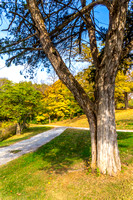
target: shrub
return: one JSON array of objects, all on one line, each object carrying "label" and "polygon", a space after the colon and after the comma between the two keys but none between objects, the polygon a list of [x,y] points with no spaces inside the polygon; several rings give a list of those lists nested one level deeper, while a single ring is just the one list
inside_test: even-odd
[{"label": "shrub", "polygon": [[16,123],[12,122],[3,122],[1,127],[0,134],[0,141],[4,140],[16,134]]},{"label": "shrub", "polygon": [[125,108],[125,104],[123,103],[118,103],[117,105],[117,109],[120,109]]},{"label": "shrub", "polygon": [[132,108],[133,108],[133,100],[132,98],[129,102],[129,107]]}]

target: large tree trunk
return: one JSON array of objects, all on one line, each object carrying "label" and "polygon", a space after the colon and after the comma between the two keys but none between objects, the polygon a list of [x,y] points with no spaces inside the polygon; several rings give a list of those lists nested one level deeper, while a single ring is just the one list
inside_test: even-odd
[{"label": "large tree trunk", "polygon": [[115,77],[117,69],[115,69],[108,71],[109,66],[103,66],[101,70],[97,72],[96,79],[97,77],[96,84],[96,89],[95,93],[96,103],[96,118],[97,134],[96,132],[97,138],[97,166],[102,173],[104,174],[106,173],[112,175],[116,173],[117,173],[117,171],[121,170],[121,165],[118,148],[117,139],[116,129],[115,120],[115,103],[114,99],[115,83]]},{"label": "large tree trunk", "polygon": [[120,170],[121,170],[121,164],[119,154],[118,146],[117,142],[117,138],[115,122],[115,113],[114,92],[114,84],[105,84],[104,82],[103,88],[100,83],[97,89],[97,93],[99,94],[97,98],[96,105],[96,112],[91,119],[89,117],[88,120],[90,125],[91,141],[91,145],[92,161],[91,166],[93,171],[97,168],[99,168],[100,172],[104,174],[114,175],[115,174]]},{"label": "large tree trunk", "polygon": [[121,170],[121,166],[118,148],[117,139],[116,129],[115,122],[115,109],[113,95],[113,91],[109,93],[108,92],[106,89],[102,94],[101,97],[98,102],[97,117],[97,166],[102,173],[104,174],[106,173],[111,175],[115,174],[118,170]]}]

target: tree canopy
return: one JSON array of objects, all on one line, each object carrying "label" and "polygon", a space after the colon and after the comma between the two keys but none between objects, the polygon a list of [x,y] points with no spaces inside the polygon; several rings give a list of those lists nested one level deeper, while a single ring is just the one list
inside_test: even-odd
[{"label": "tree canopy", "polygon": [[[72,49],[78,46],[80,54],[82,50],[81,45],[84,44],[88,44],[88,39],[86,35],[88,31],[88,25],[96,33],[96,37],[93,41],[93,46],[97,39],[98,40],[105,41],[107,30],[103,27],[98,27],[97,19],[95,19],[95,6],[102,5],[106,6],[110,11],[110,1],[99,0],[90,2],[89,0],[85,1],[73,0],[65,0],[61,1],[55,0],[51,0],[47,1],[43,0],[44,1],[35,1],[39,9],[45,24],[51,40],[54,45],[62,55],[69,57],[69,62],[72,55]],[[43,52],[42,46],[39,41],[38,36],[38,29],[33,21],[28,5],[29,1],[17,0],[6,0],[0,2],[1,22],[3,22],[5,17],[9,20],[9,24],[3,31],[8,31],[8,36],[0,39],[0,55],[8,54],[9,56],[6,62],[7,66],[9,66],[13,63],[17,65],[20,64],[28,64],[27,68],[27,72],[31,74],[32,78],[35,70],[38,66],[45,67],[49,67],[49,62],[46,55]],[[123,49],[122,60],[129,55],[132,47],[132,30],[133,26],[132,21],[133,6],[129,5],[129,9],[128,14],[125,33],[125,37],[123,45]],[[85,18],[84,14],[89,11],[94,10],[91,13],[91,18],[88,22]],[[104,49],[101,45],[101,56]],[[97,47],[94,54],[97,54]],[[92,48],[92,45],[89,46]]]},{"label": "tree canopy", "polygon": [[7,83],[0,87],[0,114],[1,118],[8,120],[12,120],[17,122],[20,126],[21,130],[25,127],[27,120],[31,119],[29,118],[37,114],[41,108],[40,109],[41,102],[40,104],[41,97],[41,93],[35,89],[34,88],[31,84],[30,82],[21,82],[19,83],[14,84],[12,83]]},{"label": "tree canopy", "polygon": [[58,81],[48,87],[47,88],[44,92],[43,98],[42,101],[43,108],[42,110],[37,117],[37,121],[47,121],[51,122],[51,120],[55,119],[59,120],[61,119],[72,118],[77,115],[83,113],[81,109],[68,89],[59,79]]}]

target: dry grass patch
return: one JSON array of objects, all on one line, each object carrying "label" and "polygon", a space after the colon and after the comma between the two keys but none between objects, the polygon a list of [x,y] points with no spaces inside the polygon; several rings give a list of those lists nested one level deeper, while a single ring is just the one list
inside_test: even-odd
[{"label": "dry grass patch", "polygon": [[131,166],[128,170],[123,173],[121,173],[116,177],[112,177],[100,175],[101,176],[97,177],[96,174],[92,174],[86,175],[86,171],[74,172],[66,172],[68,173],[62,175],[58,175],[58,177],[54,178],[48,186],[47,184],[46,195],[46,199],[51,200],[79,200],[77,199],[83,200],[90,199],[94,200],[94,199],[98,200],[119,199],[129,200],[133,199],[133,195],[132,191],[133,187],[132,182],[133,177],[131,173],[133,169]]},{"label": "dry grass patch", "polygon": [[[119,129],[126,129],[133,130],[133,109],[130,109],[126,110],[116,110],[116,115],[115,113],[116,119],[116,128]],[[66,126],[71,127],[81,127],[88,128],[89,126],[88,121],[85,115],[83,115],[79,117],[75,117],[74,119],[69,119],[62,121],[60,121],[53,123],[50,124],[52,125]]]}]

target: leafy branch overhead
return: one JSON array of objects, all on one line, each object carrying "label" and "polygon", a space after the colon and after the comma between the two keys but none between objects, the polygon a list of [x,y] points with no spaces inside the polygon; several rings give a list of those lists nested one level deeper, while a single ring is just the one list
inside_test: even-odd
[{"label": "leafy branch overhead", "polygon": [[[102,36],[101,40],[105,40],[106,34],[98,29],[100,28],[95,26],[91,19],[86,20],[85,15],[90,11],[97,5],[103,4],[110,10],[110,1],[100,0],[95,1],[85,6],[85,3],[82,4],[84,5],[81,9],[81,5],[77,6],[76,7],[77,1],[68,0],[70,1],[50,1],[49,5],[46,2],[38,1],[38,5],[40,9],[42,16],[47,28],[50,37],[52,41],[59,51],[63,52],[67,49],[71,49],[75,46],[75,42],[79,45],[79,49],[81,49],[81,44],[83,41],[84,34],[90,26],[92,30],[96,31],[96,36]],[[1,1],[0,8],[0,12],[3,13],[0,19],[4,21],[4,11],[6,12],[6,16],[9,21],[9,26],[2,31],[8,31],[9,37],[3,38],[0,41],[0,54],[8,53],[9,57],[7,60],[7,65],[10,66],[12,62],[16,64],[24,64],[27,60],[29,64],[36,66],[42,62],[45,67],[45,63],[47,59],[43,52],[43,50],[38,38],[37,33],[38,29],[32,20],[31,15],[28,9],[26,2],[22,2],[16,0],[9,3],[5,1]],[[126,32],[124,45],[122,57],[123,56],[127,55],[130,51],[132,47],[132,42],[126,40],[132,40],[132,24],[126,28]],[[128,24],[131,22],[132,16],[132,7],[128,14]],[[10,35],[13,38],[10,41]],[[94,45],[94,41],[90,43]],[[32,59],[30,57],[36,55]],[[47,7],[47,9],[43,9]]]}]

